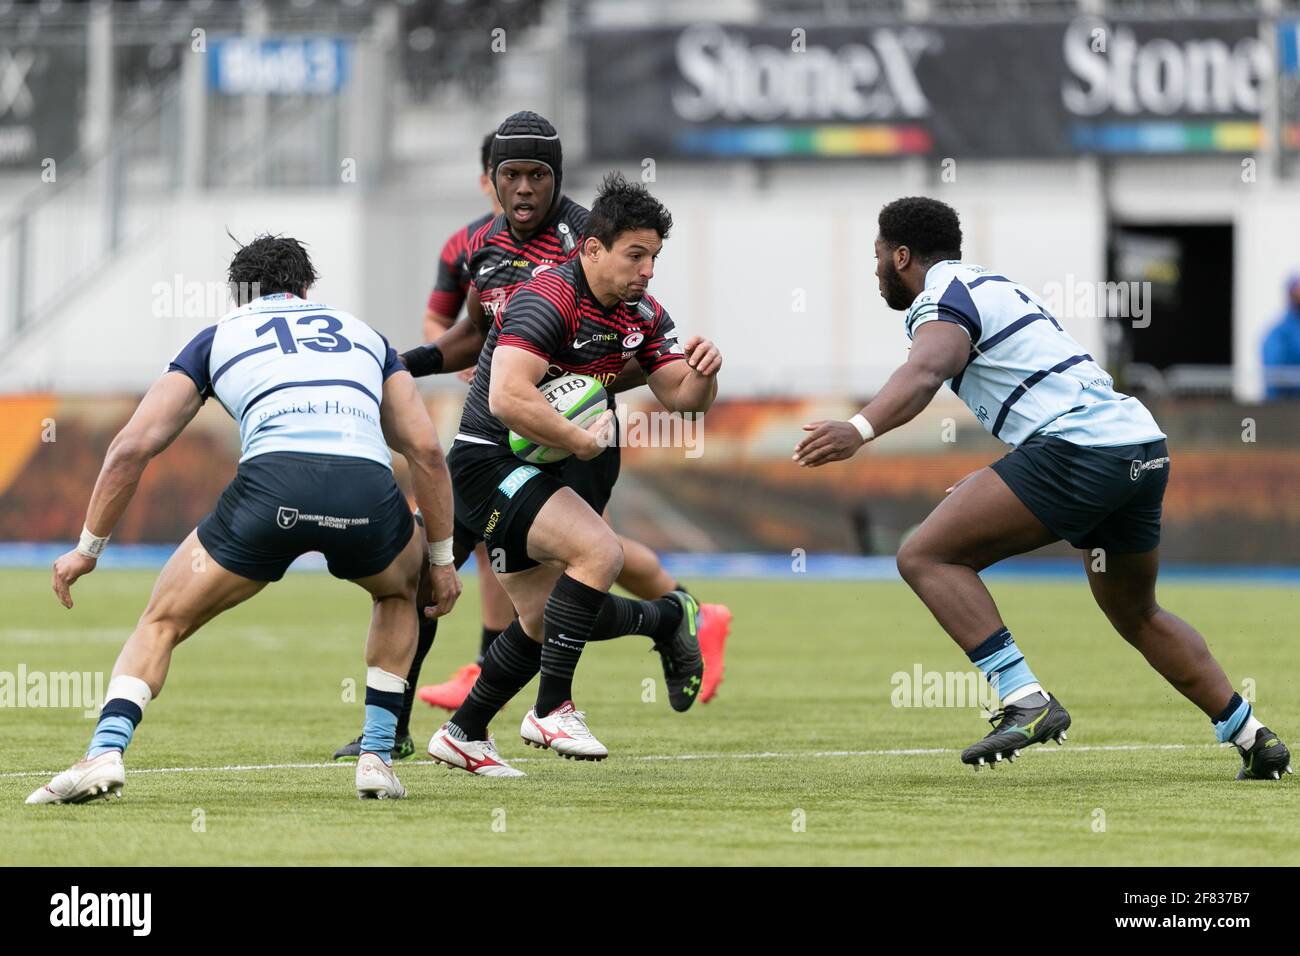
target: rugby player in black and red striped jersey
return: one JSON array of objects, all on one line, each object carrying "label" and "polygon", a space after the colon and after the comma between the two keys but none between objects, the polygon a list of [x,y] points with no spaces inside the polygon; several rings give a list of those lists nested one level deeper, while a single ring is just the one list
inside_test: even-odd
[{"label": "rugby player in black and red striped jersey", "polygon": [[[458,371],[469,382],[491,318],[512,292],[531,279],[536,269],[543,269],[572,255],[588,211],[559,192],[562,169],[559,135],[544,119],[531,112],[513,115],[484,141],[482,155],[484,174],[496,215],[479,219],[466,228],[463,243],[454,235],[445,246],[437,282],[426,312],[426,340],[432,315],[455,317],[462,301],[467,301],[468,319],[454,326],[432,346],[411,352],[415,374]],[[479,674],[488,646],[516,615],[493,573],[483,544],[475,547],[483,617],[478,660],[459,667],[447,681],[418,688],[418,697],[431,705],[455,711],[464,701]],[[597,487],[612,486],[617,474],[579,472]],[[502,195],[511,196],[510,214],[503,214]],[[421,664],[427,641],[421,640],[415,661]],[[660,596],[674,584],[669,578],[667,587],[650,596]],[[461,283],[459,298],[451,291],[455,283]],[[430,620],[425,631],[435,630],[438,622]],[[539,162],[510,162],[520,156]],[[412,670],[412,688],[418,677],[418,667]],[[540,142],[533,143],[533,132],[540,133]],[[495,182],[498,168],[504,183]],[[499,134],[503,141],[493,151]],[[444,346],[451,361],[444,359]]]},{"label": "rugby player in black and red striped jersey", "polygon": [[434,285],[428,297],[424,319],[424,342],[432,342],[454,325],[466,300],[471,285],[468,260],[470,238],[502,212],[491,173],[490,152],[495,130],[485,135],[481,144],[479,156],[480,162],[479,189],[491,204],[491,210],[462,227],[447,238],[440,252]]},{"label": "rugby player in black and red striped jersey", "polygon": [[[433,344],[408,351],[403,358],[414,376],[474,368],[494,316],[511,294],[548,268],[574,255],[586,224],[588,210],[562,194],[562,146],[553,125],[535,113],[524,111],[508,117],[492,137],[485,162],[504,212],[471,233],[463,256],[468,316]],[[668,574],[650,547],[620,536],[626,559],[618,584],[639,598],[652,599],[683,588]],[[700,609],[698,631],[706,669],[696,700],[709,701],[721,680],[731,612],[725,605],[707,604]],[[619,473],[620,451],[615,447],[590,464],[573,459],[565,468],[566,482],[603,515]],[[448,682],[419,689],[420,698],[431,704],[455,710],[464,700],[478,673],[478,663],[464,666]],[[499,628],[493,627],[503,616],[486,605],[479,663]],[[616,391],[645,383],[637,363],[629,362],[627,372],[609,390]]]},{"label": "rugby player in black and red striped jersey", "polygon": [[702,413],[713,404],[722,357],[713,343],[697,336],[680,343],[672,319],[645,291],[672,217],[645,189],[614,174],[605,179],[587,221],[579,255],[542,271],[498,310],[482,348],[456,440],[447,460],[453,476],[460,548],[481,537],[500,566],[502,583],[520,615],[490,646],[479,677],[464,703],[431,740],[428,753],[439,761],[482,775],[521,776],[499,756],[488,732],[489,720],[540,671],[538,697],[519,730],[524,741],[578,759],[603,759],[609,752],[592,734],[572,700],[573,673],[586,642],[629,632],[652,636],[668,663],[664,672],[675,708],[698,692],[702,668],[690,618],[694,602],[680,591],[653,601],[630,600],[608,594],[625,561],[619,538],[565,476],[566,462],[541,466],[521,463],[508,447],[510,429],[539,444],[569,450],[578,461],[598,460],[612,451],[612,411],[585,430],[559,415],[537,392],[539,381],[578,372],[612,383],[629,359],[635,359],[656,397],[670,411]]}]

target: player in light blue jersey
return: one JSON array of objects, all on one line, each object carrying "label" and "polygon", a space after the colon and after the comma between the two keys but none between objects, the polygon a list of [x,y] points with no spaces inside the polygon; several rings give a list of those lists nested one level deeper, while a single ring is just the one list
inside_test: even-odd
[{"label": "player in light blue jersey", "polygon": [[1161,510],[1170,460],[1163,433],[1142,403],[1113,389],[1113,380],[1024,286],[961,260],[961,230],[955,210],[931,198],[905,198],[884,206],[875,243],[880,291],[890,308],[905,311],[911,354],[868,405],[849,422],[814,422],[795,449],[794,459],[807,468],[849,458],[867,442],[909,421],[925,408],[945,381],[992,435],[1015,447],[1006,457],[963,478],[898,551],[898,570],[948,633],[988,678],[1003,702],[990,734],[964,751],[961,760],[976,767],[1013,758],[1029,744],[1065,739],[1071,715],[1039,685],[977,573],[1000,560],[1064,539],[1081,550],[1093,596],[1112,624],[1158,672],[1212,720],[1218,741],[1234,743],[1243,761],[1238,779],[1277,779],[1290,769],[1289,751],[1233,689],[1199,632],[1155,601]]},{"label": "player in light blue jersey", "polygon": [[[52,586],[65,607],[72,608],[70,587],[94,568],[150,460],[165,449],[213,396],[239,424],[242,454],[236,476],[211,512],[181,544],[161,572],[144,613],[117,659],[86,757],[28,796],[28,804],[81,802],[121,792],[124,782],[123,755],[148,703],[161,692],[175,647],[208,621],[281,578],[293,560],[307,551],[322,551],[332,575],[353,581],[371,593],[373,610],[367,646],[366,720],[355,780],[358,797],[404,797],[406,791],[392,770],[390,753],[417,634],[416,592],[426,554],[432,566],[432,614],[449,613],[462,589],[452,563],[452,503],[450,479],[434,429],[410,376],[382,336],[353,316],[304,299],[316,276],[305,249],[294,239],[264,236],[239,249],[230,266],[229,279],[239,307],[194,338],[173,360],[110,446],[90,502],[80,545],[55,561]],[[426,528],[419,529],[393,476],[388,445],[405,455]]]}]

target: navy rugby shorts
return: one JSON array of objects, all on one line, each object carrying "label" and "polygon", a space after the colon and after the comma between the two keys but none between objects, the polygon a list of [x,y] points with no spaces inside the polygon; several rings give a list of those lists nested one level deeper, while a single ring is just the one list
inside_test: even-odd
[{"label": "navy rugby shorts", "polygon": [[1165,439],[1135,445],[1086,448],[1053,436],[1034,435],[991,466],[1025,505],[1053,533],[1080,549],[1100,548],[1113,553],[1143,553],[1159,545],[1162,504],[1169,477],[1169,456]]},{"label": "navy rugby shorts", "polygon": [[199,523],[197,537],[219,566],[253,581],[280,580],[293,560],[306,552],[319,551],[325,555],[329,572],[336,577],[352,580],[380,573],[402,552],[412,537],[415,519],[389,468],[371,460],[354,457],[269,451],[240,463],[235,477],[223,492],[214,510]]}]

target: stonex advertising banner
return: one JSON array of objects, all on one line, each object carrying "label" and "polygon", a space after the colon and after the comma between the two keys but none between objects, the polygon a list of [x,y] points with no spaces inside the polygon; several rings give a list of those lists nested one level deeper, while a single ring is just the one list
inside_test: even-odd
[{"label": "stonex advertising banner", "polygon": [[1251,152],[1261,145],[1262,80],[1273,68],[1276,43],[1262,40],[1259,20],[1248,18],[1190,18],[1151,20],[1078,18],[1067,20],[985,21],[974,23],[900,22],[778,26],[703,22],[667,28],[590,30],[583,34],[590,148],[593,158],[820,158],[907,155],[1011,157],[1117,153]]}]

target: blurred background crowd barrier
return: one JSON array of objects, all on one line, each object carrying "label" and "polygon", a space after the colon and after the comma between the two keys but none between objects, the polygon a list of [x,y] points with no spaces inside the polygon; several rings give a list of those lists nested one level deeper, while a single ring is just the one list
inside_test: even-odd
[{"label": "blurred background crowd barrier", "polygon": [[[954,480],[1003,453],[947,391],[923,417],[843,467],[803,472],[788,460],[803,421],[852,414],[907,355],[901,314],[887,310],[876,289],[872,244],[878,207],[899,195],[933,194],[961,212],[968,258],[1037,289],[1073,336],[1152,409],[1169,434],[1173,461],[1163,554],[1188,561],[1296,564],[1300,549],[1300,354],[1264,353],[1265,338],[1300,349],[1300,178],[1300,2],[1060,0],[725,0],[712,4],[602,0],[301,0],[77,3],[0,1],[0,541],[72,541],[106,444],[171,354],[228,308],[222,278],[237,239],[274,231],[307,241],[321,278],[313,297],[363,317],[401,349],[416,344],[443,240],[487,207],[476,186],[479,142],[508,112],[530,107],[553,119],[565,143],[565,192],[584,204],[609,168],[643,179],[676,218],[651,288],[683,329],[715,338],[724,352],[723,401],[707,419],[701,457],[676,449],[630,448],[612,509],[617,524],[664,550],[889,554]],[[152,468],[117,541],[175,542],[210,508],[237,459],[235,428],[212,407]],[[450,376],[423,385],[444,442],[454,433],[464,385]]]}]

